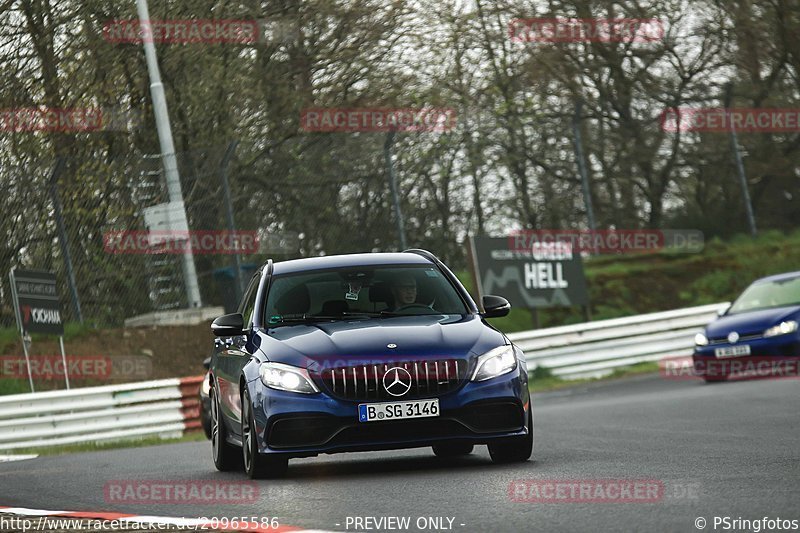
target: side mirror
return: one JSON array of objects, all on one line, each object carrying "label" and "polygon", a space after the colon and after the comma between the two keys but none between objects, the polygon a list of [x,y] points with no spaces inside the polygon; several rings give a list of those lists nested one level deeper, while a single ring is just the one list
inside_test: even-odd
[{"label": "side mirror", "polygon": [[214,335],[222,337],[234,336],[243,334],[244,324],[244,320],[242,314],[238,313],[224,315],[219,317],[212,322],[211,329]]},{"label": "side mirror", "polygon": [[211,369],[210,368],[211,362],[211,357],[207,357],[203,362],[203,367],[207,370]]},{"label": "side mirror", "polygon": [[720,317],[726,315],[732,304],[728,304],[718,309],[717,314]]},{"label": "side mirror", "polygon": [[495,318],[507,316],[511,309],[511,304],[503,297],[491,295],[487,295],[482,298],[482,302],[484,310],[483,317],[488,318]]}]

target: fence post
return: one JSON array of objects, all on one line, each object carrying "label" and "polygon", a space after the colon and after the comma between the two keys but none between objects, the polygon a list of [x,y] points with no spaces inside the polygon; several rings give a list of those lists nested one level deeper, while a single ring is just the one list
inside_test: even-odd
[{"label": "fence post", "polygon": [[51,173],[49,184],[50,193],[54,207],[54,213],[58,230],[60,246],[65,265],[68,283],[70,290],[72,306],[77,320],[82,324],[83,320],[79,297],[76,284],[71,256],[62,212],[62,208],[57,188],[57,180],[63,171],[64,165],[64,158],[58,157]]},{"label": "fence post", "polygon": [[585,205],[587,213],[589,227],[590,231],[595,229],[595,223],[591,193],[587,170],[585,164],[582,139],[580,125],[583,102],[578,100],[575,106],[575,112],[572,122],[574,148],[575,152],[578,169],[581,177],[583,189]]},{"label": "fence post", "polygon": [[[747,183],[747,180],[738,142],[738,136],[733,121],[729,120],[730,124],[730,143],[736,164],[738,176],[745,206],[749,229],[752,237],[757,237],[757,229],[751,200]],[[732,99],[733,84],[730,83],[726,85],[725,104],[726,111],[728,112],[728,118],[730,118],[729,112]]]},{"label": "fence post", "polygon": [[[220,164],[220,178],[222,182],[226,211],[227,230],[232,233],[236,231],[231,195],[228,177],[228,167],[238,144],[238,140],[234,140],[229,145]],[[234,271],[236,302],[241,301],[243,291],[242,282],[241,260],[240,253],[234,253]]]},{"label": "fence post", "polygon": [[396,222],[402,251],[408,249],[403,217],[399,201],[399,197],[397,189],[396,177],[391,152],[396,132],[393,130],[388,132],[384,147],[384,155],[385,161],[395,214]]}]

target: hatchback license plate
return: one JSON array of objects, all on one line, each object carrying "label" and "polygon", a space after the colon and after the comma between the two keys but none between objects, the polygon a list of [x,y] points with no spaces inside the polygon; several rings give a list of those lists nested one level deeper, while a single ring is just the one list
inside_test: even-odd
[{"label": "hatchback license plate", "polygon": [[718,358],[722,358],[742,356],[750,355],[751,351],[749,345],[741,345],[737,346],[725,347],[715,349],[715,356]]},{"label": "hatchback license plate", "polygon": [[381,403],[359,404],[358,409],[358,417],[360,422],[366,422],[405,419],[429,417],[439,417],[439,399],[424,400],[399,402]]}]

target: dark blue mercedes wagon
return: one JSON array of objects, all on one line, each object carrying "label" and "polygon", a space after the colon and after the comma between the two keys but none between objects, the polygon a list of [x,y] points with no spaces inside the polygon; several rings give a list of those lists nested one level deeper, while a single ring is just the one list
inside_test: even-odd
[{"label": "dark blue mercedes wagon", "polygon": [[401,253],[352,254],[266,263],[252,278],[237,312],[217,318],[211,326],[217,338],[209,372],[213,459],[218,470],[231,470],[242,465],[250,477],[283,475],[290,459],[328,453],[430,447],[439,458],[470,454],[475,445],[486,445],[495,462],[527,461],[533,449],[533,419],[524,354],[485,319],[507,315],[511,305],[499,296],[484,296],[481,311],[452,272],[429,251],[411,250]]}]

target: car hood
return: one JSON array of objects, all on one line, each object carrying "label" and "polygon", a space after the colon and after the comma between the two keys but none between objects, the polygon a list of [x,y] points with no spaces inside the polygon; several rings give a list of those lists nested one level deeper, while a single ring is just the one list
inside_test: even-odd
[{"label": "car hood", "polygon": [[[484,323],[480,316],[473,315],[430,315],[330,322],[272,328],[263,333],[260,348],[270,360],[302,367],[315,366],[313,362],[320,364],[366,364],[370,362],[445,356],[462,358],[472,354],[480,354],[506,343],[504,336]],[[388,348],[393,343],[397,348]]]},{"label": "car hood", "polygon": [[764,333],[763,331],[784,321],[794,319],[800,314],[800,306],[788,306],[744,312],[721,317],[707,326],[705,335],[710,338],[724,338],[731,332],[736,331],[740,336]]}]

